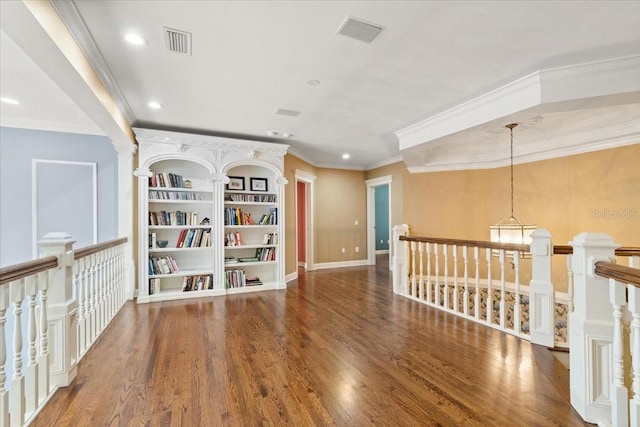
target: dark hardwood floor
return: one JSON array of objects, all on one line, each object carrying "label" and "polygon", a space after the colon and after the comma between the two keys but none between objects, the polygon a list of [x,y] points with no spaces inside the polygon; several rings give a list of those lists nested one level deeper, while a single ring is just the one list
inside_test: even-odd
[{"label": "dark hardwood floor", "polygon": [[457,426],[585,426],[569,403],[568,372],[548,350],[394,295],[385,262],[376,267],[357,267],[304,273],[285,290],[197,300],[146,304],[127,303],[79,366],[76,381],[55,394],[31,426]]}]

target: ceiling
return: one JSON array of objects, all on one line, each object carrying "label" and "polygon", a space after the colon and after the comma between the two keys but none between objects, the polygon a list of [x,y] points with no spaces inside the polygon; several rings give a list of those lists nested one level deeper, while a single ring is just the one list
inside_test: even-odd
[{"label": "ceiling", "polygon": [[[640,142],[640,1],[299,1],[117,1],[52,1],[54,5],[127,120],[134,126],[184,131],[286,143],[294,154],[317,166],[366,170],[402,159],[413,172],[503,166],[509,161],[508,134],[504,125],[515,121],[523,125],[514,130],[516,163]],[[74,105],[78,102],[36,51],[50,46],[30,47],[28,53],[12,40],[14,33],[26,31],[5,19],[1,34],[1,95],[21,98],[19,108],[1,105],[2,125],[90,133],[111,133],[92,112]],[[369,44],[337,33],[349,15],[385,28]],[[165,27],[191,33],[191,53],[186,55],[168,51],[164,38]],[[132,46],[123,39],[129,31],[136,31],[148,41],[144,46]],[[298,116],[276,115],[278,108],[299,111]],[[147,105],[151,101],[162,103],[163,109],[152,110]],[[3,3],[3,14],[12,14],[12,8]]]}]

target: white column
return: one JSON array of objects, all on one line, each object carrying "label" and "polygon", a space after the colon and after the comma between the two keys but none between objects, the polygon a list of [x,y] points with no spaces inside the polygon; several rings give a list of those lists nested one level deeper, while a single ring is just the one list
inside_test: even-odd
[{"label": "white column", "polygon": [[409,226],[406,223],[401,225],[396,225],[392,228],[394,245],[393,256],[393,289],[394,293],[405,295],[407,294],[407,256],[406,243],[399,240],[400,235],[408,235]]},{"label": "white column", "polygon": [[569,316],[570,366],[570,385],[571,403],[586,422],[594,423],[611,420],[611,385],[612,347],[614,324],[609,297],[608,279],[594,275],[595,263],[599,261],[611,261],[615,259],[614,252],[619,245],[609,236],[599,233],[580,233],[570,243],[573,247],[572,268],[574,276],[574,310]]},{"label": "white column", "polygon": [[552,254],[551,235],[549,231],[543,228],[538,228],[531,234],[532,240],[530,247],[530,251],[532,259],[532,279],[530,283],[529,315],[530,317],[530,339],[532,343],[542,345],[553,348],[555,339],[554,328],[554,305],[555,301],[554,296],[554,289],[551,279],[551,260]]},{"label": "white column", "polygon": [[54,256],[58,258],[58,269],[52,272],[48,296],[48,308],[50,377],[51,385],[63,387],[69,385],[76,375],[77,367],[77,302],[74,296],[72,278],[72,270],[74,259],[72,248],[74,241],[69,234],[59,232],[45,234],[42,240],[37,242],[40,249],[40,257]]},{"label": "white column", "polygon": [[125,298],[130,300],[134,298],[135,294],[135,262],[133,250],[134,235],[133,190],[133,179],[131,175],[134,163],[133,161],[134,155],[137,149],[136,145],[131,145],[126,148],[117,149],[118,153],[118,237],[127,237],[128,241],[124,250],[124,269],[122,289],[124,290]]},{"label": "white column", "polygon": [[[138,168],[134,171],[134,175],[138,178],[138,218],[142,218],[143,221],[148,221],[148,181],[152,174],[149,168],[145,169]],[[138,296],[149,296],[148,277],[148,265],[138,265],[138,279],[136,287]],[[145,249],[148,242],[147,228],[142,224],[138,224],[138,260],[145,260]]]}]

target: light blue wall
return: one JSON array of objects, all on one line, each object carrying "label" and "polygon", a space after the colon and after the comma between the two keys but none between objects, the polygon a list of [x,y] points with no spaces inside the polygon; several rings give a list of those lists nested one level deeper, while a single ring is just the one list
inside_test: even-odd
[{"label": "light blue wall", "polygon": [[[118,224],[117,189],[117,154],[108,137],[0,127],[0,266],[32,260],[32,159],[96,163],[97,185],[97,242],[106,241],[117,237]],[[92,213],[86,211],[91,202],[93,191],[87,180],[91,180],[91,166],[75,164],[40,163],[38,167],[38,188],[36,192],[38,212],[38,238],[48,231],[67,231],[77,241],[76,248],[91,244],[93,240]],[[66,198],[66,204],[59,203]],[[77,231],[68,230],[75,227]]]},{"label": "light blue wall", "polygon": [[389,244],[389,185],[375,186],[375,232],[376,250],[389,250]]}]

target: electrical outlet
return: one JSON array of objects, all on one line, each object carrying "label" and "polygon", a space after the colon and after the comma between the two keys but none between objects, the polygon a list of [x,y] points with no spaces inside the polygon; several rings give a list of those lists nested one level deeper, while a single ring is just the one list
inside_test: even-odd
[{"label": "electrical outlet", "polygon": [[341,251],[342,253],[346,253],[346,248],[342,248]]},{"label": "electrical outlet", "polygon": [[357,245],[355,248],[355,252],[358,253],[359,252],[359,248]]},{"label": "electrical outlet", "polygon": [[381,238],[380,243],[383,244],[383,240]]},{"label": "electrical outlet", "polygon": [[359,225],[359,221],[357,220],[355,220],[355,224],[356,226]]}]

